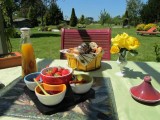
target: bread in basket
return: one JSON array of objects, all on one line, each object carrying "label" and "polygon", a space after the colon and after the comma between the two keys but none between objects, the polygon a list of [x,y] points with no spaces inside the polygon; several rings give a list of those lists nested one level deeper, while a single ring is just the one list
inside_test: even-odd
[{"label": "bread in basket", "polygon": [[[79,46],[74,48],[70,48],[65,50],[65,54],[68,62],[68,66],[74,69],[78,70],[87,71],[94,70],[98,68],[100,68],[101,64],[101,60],[103,55],[103,52],[102,47],[98,47],[98,46],[95,42],[91,42],[89,43],[83,43]],[[60,52],[64,52],[63,50]]]}]

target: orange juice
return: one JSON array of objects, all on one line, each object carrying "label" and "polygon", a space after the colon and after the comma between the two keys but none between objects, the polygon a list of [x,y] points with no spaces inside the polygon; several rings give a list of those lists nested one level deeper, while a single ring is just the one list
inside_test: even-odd
[{"label": "orange juice", "polygon": [[38,71],[37,70],[36,62],[34,52],[34,50],[31,43],[23,43],[25,44],[21,44],[21,48],[22,58],[22,75],[23,77],[28,74],[34,72]]}]

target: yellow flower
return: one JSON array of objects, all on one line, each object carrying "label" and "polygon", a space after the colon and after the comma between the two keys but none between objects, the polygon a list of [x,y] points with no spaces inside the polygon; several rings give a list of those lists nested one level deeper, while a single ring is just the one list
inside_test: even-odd
[{"label": "yellow flower", "polygon": [[119,45],[119,40],[120,36],[119,33],[116,37],[111,39],[113,45]]},{"label": "yellow flower", "polygon": [[112,54],[119,53],[120,50],[118,46],[114,45],[110,48],[112,49],[110,51]]},{"label": "yellow flower", "polygon": [[137,38],[133,37],[129,37],[126,41],[127,43],[125,47],[129,50],[134,50],[139,47],[140,44]]},{"label": "yellow flower", "polygon": [[112,46],[110,50],[110,53],[115,54],[115,53],[119,53],[124,54],[124,56],[126,55],[126,51],[128,51],[132,54],[130,55],[136,55],[139,53],[135,50],[138,46],[139,47],[140,44],[137,38],[130,36],[126,33],[122,33],[124,34],[119,34],[114,38],[111,39],[112,43]]},{"label": "yellow flower", "polygon": [[129,35],[128,34],[124,32],[125,33],[121,34],[121,37],[124,39],[128,39],[129,37]]}]

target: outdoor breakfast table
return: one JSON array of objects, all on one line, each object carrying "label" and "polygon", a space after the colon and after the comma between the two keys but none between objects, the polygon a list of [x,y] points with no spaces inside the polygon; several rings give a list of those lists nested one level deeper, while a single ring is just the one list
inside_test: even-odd
[{"label": "outdoor breakfast table", "polygon": [[[111,120],[109,119],[130,120],[160,120],[160,102],[153,104],[147,104],[141,103],[133,99],[130,93],[130,88],[143,82],[143,77],[146,75],[150,75],[152,79],[151,83],[155,89],[160,90],[160,64],[157,62],[140,62],[128,61],[128,62],[125,68],[125,75],[122,77],[115,74],[120,71],[116,61],[101,61],[101,68],[99,69],[88,72],[78,71],[75,70],[74,73],[81,73],[88,74],[96,79],[94,84],[100,84],[95,87],[93,85],[95,92],[95,96],[97,101],[94,101],[94,98],[91,98],[92,103],[90,107],[88,102],[84,102],[84,104],[80,103],[76,106],[67,111],[62,112],[51,115],[49,115],[52,119],[80,119],[93,119],[89,117],[95,114],[95,119],[105,119]],[[12,120],[16,119],[42,119],[44,116],[44,120],[47,115],[44,115],[37,112],[33,102],[31,100],[27,103],[24,99],[25,102],[19,101],[19,107],[21,104],[21,111],[15,110],[20,108],[16,107],[10,108],[12,105],[8,105],[5,111],[2,110],[3,104],[0,103],[0,119],[7,119],[11,118]],[[8,87],[11,83],[18,84],[15,82],[21,79],[21,66],[13,67],[4,69],[0,69],[0,80],[6,87],[0,90],[1,100],[5,95],[5,89],[11,89]],[[55,59],[57,60],[41,59],[37,58],[37,63],[39,71],[47,65],[54,66],[54,65],[67,66],[67,60],[61,60]],[[32,108],[33,109],[27,108],[33,110],[34,114],[28,113],[30,112],[25,110],[24,106],[27,106],[29,103]],[[17,101],[12,103],[15,107],[18,103]],[[102,111],[99,113],[92,113],[92,111]],[[100,89],[104,90],[99,93],[96,92]],[[86,106],[89,109],[85,109]],[[91,113],[92,115],[87,115]],[[10,98],[6,98],[6,100]],[[68,118],[68,116],[72,118]],[[88,111],[86,110],[91,109]],[[17,113],[13,112],[16,111]],[[36,116],[33,115],[36,114]]]}]

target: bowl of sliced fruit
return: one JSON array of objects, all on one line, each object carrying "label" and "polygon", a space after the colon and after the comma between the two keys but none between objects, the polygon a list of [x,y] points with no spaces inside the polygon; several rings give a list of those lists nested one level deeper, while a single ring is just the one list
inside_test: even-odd
[{"label": "bowl of sliced fruit", "polygon": [[43,81],[43,83],[54,85],[65,84],[69,84],[69,81],[73,79],[72,78],[73,69],[68,67],[54,66],[52,67],[48,67],[41,70],[41,77]]},{"label": "bowl of sliced fruit", "polygon": [[[65,84],[57,85],[51,85],[43,83],[39,84],[41,85],[39,86],[36,86],[35,91],[35,93],[38,99],[42,104],[47,105],[49,106],[58,104],[64,99],[66,91],[66,86]],[[43,89],[43,90],[42,92],[42,89],[39,87],[41,86]],[[44,91],[43,93],[44,90],[47,94],[44,93]]]},{"label": "bowl of sliced fruit", "polygon": [[69,81],[69,83],[73,92],[77,94],[82,94],[87,92],[91,89],[93,82],[93,78],[90,76],[86,74],[74,74],[73,77],[72,81]]}]

